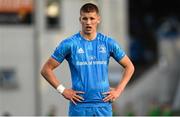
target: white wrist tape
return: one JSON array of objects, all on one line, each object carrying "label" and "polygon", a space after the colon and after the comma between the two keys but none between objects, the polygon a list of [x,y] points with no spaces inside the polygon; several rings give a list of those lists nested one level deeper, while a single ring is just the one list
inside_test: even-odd
[{"label": "white wrist tape", "polygon": [[56,88],[58,92],[62,94],[64,92],[65,88],[61,83],[57,88]]}]

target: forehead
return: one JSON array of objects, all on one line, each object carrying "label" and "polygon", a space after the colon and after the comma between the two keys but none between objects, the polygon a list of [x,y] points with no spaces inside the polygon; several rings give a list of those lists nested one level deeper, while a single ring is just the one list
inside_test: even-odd
[{"label": "forehead", "polygon": [[98,17],[99,15],[95,12],[81,12],[80,16],[83,17]]}]

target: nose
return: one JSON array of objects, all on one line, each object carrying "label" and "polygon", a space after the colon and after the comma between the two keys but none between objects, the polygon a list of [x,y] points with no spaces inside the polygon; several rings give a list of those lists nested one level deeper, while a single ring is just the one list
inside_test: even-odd
[{"label": "nose", "polygon": [[87,24],[91,24],[91,20],[89,18],[87,21]]}]

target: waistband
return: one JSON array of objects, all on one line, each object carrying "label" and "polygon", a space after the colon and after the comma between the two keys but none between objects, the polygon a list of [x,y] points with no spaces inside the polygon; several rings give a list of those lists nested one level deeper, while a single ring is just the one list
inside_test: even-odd
[{"label": "waistband", "polygon": [[98,102],[84,103],[79,103],[78,101],[77,105],[76,105],[71,102],[69,104],[70,107],[105,107],[110,106],[111,108],[112,104],[111,102]]}]

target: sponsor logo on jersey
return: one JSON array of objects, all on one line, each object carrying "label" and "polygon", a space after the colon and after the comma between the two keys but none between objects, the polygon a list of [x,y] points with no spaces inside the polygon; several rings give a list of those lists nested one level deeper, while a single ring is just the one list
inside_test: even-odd
[{"label": "sponsor logo on jersey", "polygon": [[77,60],[76,65],[80,66],[91,65],[107,65],[107,61],[81,61],[83,62],[78,61]]}]

